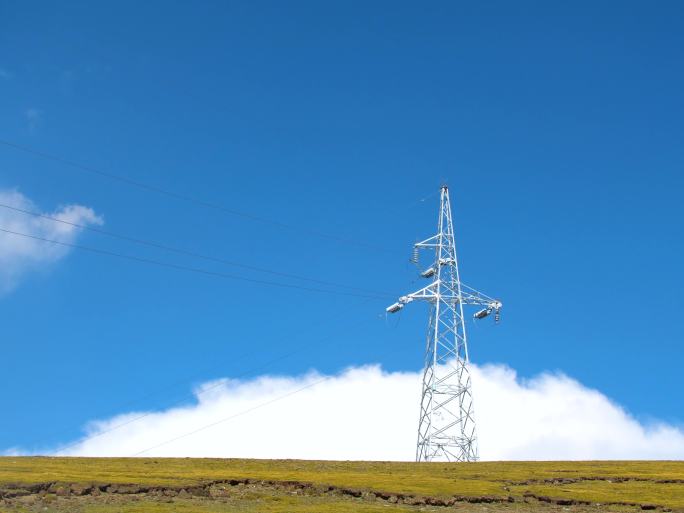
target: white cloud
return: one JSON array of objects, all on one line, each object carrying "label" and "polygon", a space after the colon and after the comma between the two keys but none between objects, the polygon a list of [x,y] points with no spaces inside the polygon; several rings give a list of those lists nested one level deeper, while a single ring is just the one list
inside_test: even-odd
[{"label": "white cloud", "polygon": [[[60,260],[69,252],[69,248],[64,246],[0,231],[0,295],[12,290],[26,273],[34,270],[43,269]],[[67,224],[61,223],[48,219],[29,215],[0,206],[0,228],[40,238],[53,240],[64,243],[72,243],[83,229]],[[66,205],[51,213],[45,213],[46,216],[81,225],[102,224],[103,220],[90,208],[78,205]],[[41,213],[29,198],[15,190],[0,190],[0,204],[6,205],[26,211]]]},{"label": "white cloud", "polygon": [[31,134],[35,133],[42,123],[43,117],[43,113],[41,110],[34,108],[30,108],[25,111],[25,115],[28,126],[29,131]]},{"label": "white cloud", "polygon": [[[86,456],[129,456],[185,434],[200,431],[144,453],[149,456],[239,457],[362,460],[413,460],[420,379],[419,373],[384,372],[379,366],[366,366],[349,369],[336,376],[322,376],[314,372],[298,377],[261,377],[247,381],[226,380],[204,384],[195,391],[196,404],[158,412],[133,412],[87,425],[88,438],[67,447],[62,454]],[[543,374],[531,380],[520,380],[512,369],[498,364],[472,368],[481,458],[488,460],[534,459],[684,459],[684,432],[666,424],[643,425],[605,396],[561,374]]]}]

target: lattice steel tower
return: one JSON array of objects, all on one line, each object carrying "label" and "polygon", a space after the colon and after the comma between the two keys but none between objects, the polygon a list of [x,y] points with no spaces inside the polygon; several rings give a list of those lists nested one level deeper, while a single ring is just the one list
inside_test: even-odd
[{"label": "lattice steel tower", "polygon": [[438,234],[414,245],[412,261],[418,265],[420,250],[434,251],[434,261],[431,266],[421,272],[421,277],[433,280],[428,286],[402,297],[395,303],[387,308],[387,312],[395,313],[414,300],[424,300],[430,304],[430,310],[423,377],[416,455],[416,461],[476,461],[478,457],[477,439],[473,411],[473,401],[464,312],[464,305],[478,305],[483,307],[474,314],[474,318],[481,319],[494,312],[497,323],[502,303],[462,284],[459,275],[448,189],[446,185],[441,188]]}]

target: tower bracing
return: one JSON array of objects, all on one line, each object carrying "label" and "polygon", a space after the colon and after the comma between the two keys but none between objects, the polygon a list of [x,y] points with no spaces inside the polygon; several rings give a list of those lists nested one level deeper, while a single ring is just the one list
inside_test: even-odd
[{"label": "tower bracing", "polygon": [[409,303],[417,300],[428,302],[430,310],[427,335],[416,452],[416,461],[456,461],[469,462],[478,460],[478,450],[465,320],[463,308],[472,305],[481,307],[472,315],[476,319],[482,319],[493,313],[497,323],[502,303],[461,283],[456,252],[453,223],[447,185],[441,187],[439,217],[437,234],[414,245],[412,261],[419,265],[420,253],[430,253],[434,259],[429,266],[420,272],[421,277],[430,280],[430,284],[414,292],[401,297],[397,302],[387,308],[387,313],[396,313]]}]

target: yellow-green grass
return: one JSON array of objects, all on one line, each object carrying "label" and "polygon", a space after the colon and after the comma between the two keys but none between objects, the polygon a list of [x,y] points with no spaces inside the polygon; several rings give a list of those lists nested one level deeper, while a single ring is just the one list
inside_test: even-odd
[{"label": "yellow-green grass", "polygon": [[[522,498],[526,492],[552,497],[570,498],[595,502],[652,503],[671,508],[684,508],[684,462],[484,462],[467,464],[303,461],[295,460],[193,459],[163,458],[66,458],[4,457],[0,459],[0,487],[6,483],[31,484],[50,482],[79,483],[130,483],[142,485],[182,486],[231,479],[249,479],[283,481],[297,481],[350,488],[429,496],[493,496]],[[575,479],[592,477],[638,479],[621,483],[611,483],[605,480],[581,481],[570,484],[549,484],[541,481],[548,479]],[[666,480],[681,481],[677,483],[657,483]]]},{"label": "yellow-green grass", "polygon": [[645,481],[611,482],[605,481],[581,481],[583,482],[555,485],[536,485],[511,488],[516,492],[524,490],[538,496],[545,496],[557,498],[581,500],[596,503],[629,503],[663,505],[671,508],[684,509],[684,483],[656,483]]}]

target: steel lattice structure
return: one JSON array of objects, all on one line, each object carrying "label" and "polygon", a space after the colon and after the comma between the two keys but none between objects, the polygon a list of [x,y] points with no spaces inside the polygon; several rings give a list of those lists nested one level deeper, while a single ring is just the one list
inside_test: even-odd
[{"label": "steel lattice structure", "polygon": [[416,456],[416,461],[476,461],[478,457],[477,439],[473,411],[473,401],[464,311],[464,305],[478,305],[482,308],[473,315],[478,319],[486,317],[494,311],[497,322],[502,303],[462,284],[459,275],[450,202],[447,186],[442,186],[441,190],[438,234],[414,245],[413,261],[417,264],[421,250],[434,251],[434,263],[422,272],[421,277],[433,280],[428,286],[402,297],[386,310],[390,313],[397,312],[410,302],[417,300],[427,301],[430,305],[430,310],[424,366]]}]

